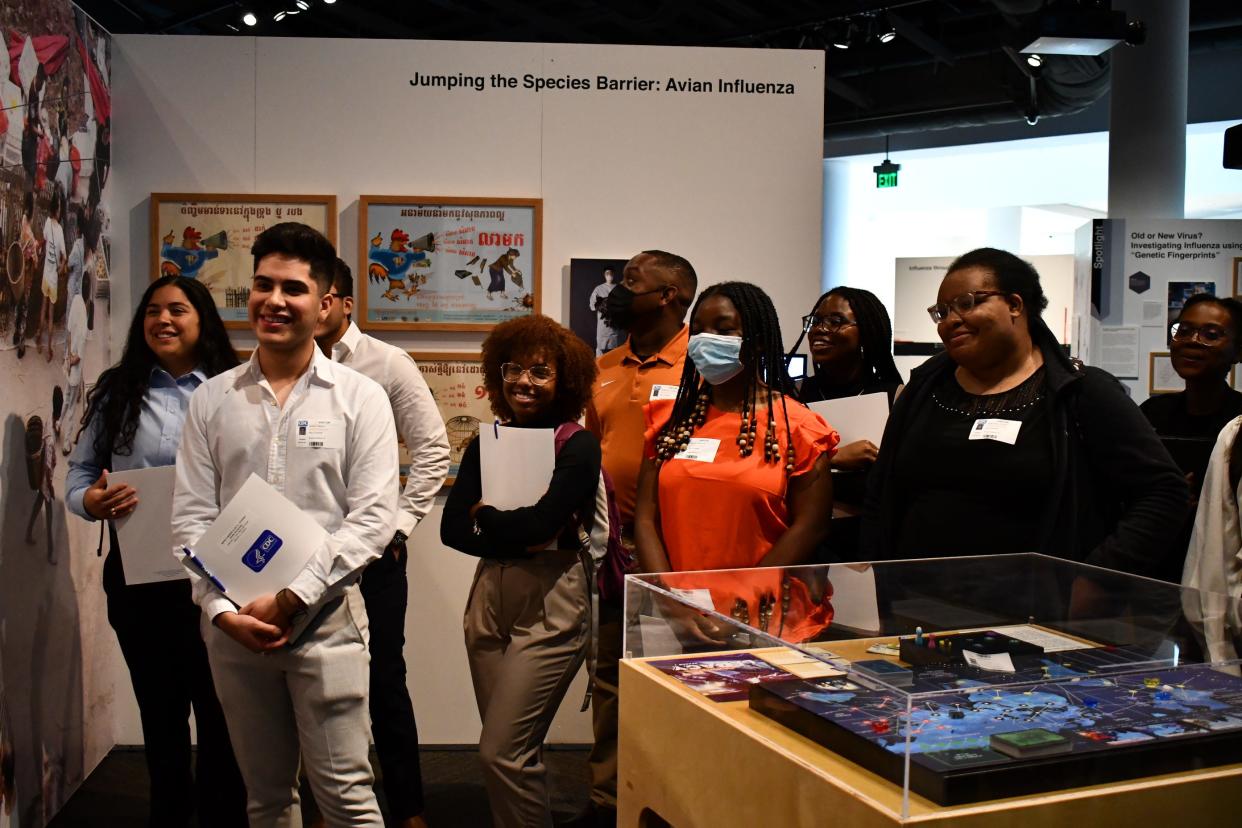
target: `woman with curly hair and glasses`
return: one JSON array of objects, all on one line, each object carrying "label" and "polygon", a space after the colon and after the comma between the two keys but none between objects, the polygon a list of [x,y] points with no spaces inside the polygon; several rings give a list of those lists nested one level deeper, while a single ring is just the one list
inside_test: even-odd
[{"label": "woman with curly hair and glasses", "polygon": [[[552,825],[541,747],[557,708],[588,650],[590,587],[580,557],[579,528],[593,525],[601,457],[598,439],[583,429],[569,436],[559,448],[551,481],[542,497],[532,506],[502,511],[482,501],[479,439],[468,444],[444,510],[441,535],[444,544],[480,559],[465,611],[465,638],[482,728],[480,750],[494,823],[499,826]],[[494,413],[506,426],[553,429],[580,419],[597,373],[593,353],[575,334],[545,316],[533,315],[497,325],[482,344],[484,381]]]}]

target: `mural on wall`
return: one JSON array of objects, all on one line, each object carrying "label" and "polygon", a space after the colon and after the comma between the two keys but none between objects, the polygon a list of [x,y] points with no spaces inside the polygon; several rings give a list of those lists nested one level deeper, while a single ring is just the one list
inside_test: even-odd
[{"label": "mural on wall", "polygon": [[8,0],[0,5],[0,36],[8,47],[8,70],[0,75],[0,371],[4,392],[0,399],[0,695],[0,826],[44,826],[111,746],[111,674],[106,664],[105,613],[96,548],[98,529],[68,515],[63,502],[67,456],[76,439],[85,396],[97,374],[110,363],[107,187],[110,155],[109,36],[66,0]]}]

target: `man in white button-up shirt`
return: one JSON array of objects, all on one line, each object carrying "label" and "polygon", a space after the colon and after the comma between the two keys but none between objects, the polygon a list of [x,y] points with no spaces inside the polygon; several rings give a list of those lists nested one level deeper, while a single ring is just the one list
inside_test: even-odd
[{"label": "man in white button-up shirt", "polygon": [[[297,779],[300,754],[316,799],[329,824],[382,827],[369,760],[367,618],[356,582],[365,566],[379,556],[392,535],[398,489],[397,447],[393,416],[383,389],[371,380],[326,358],[315,346],[313,332],[328,310],[335,251],[325,237],[303,224],[285,223],[268,228],[254,243],[255,270],[247,312],[259,345],[249,362],[204,382],[192,396],[178,454],[173,513],[174,543],[192,547],[252,472],[261,476],[331,534],[288,587],[238,608],[209,581],[194,577],[193,596],[204,612],[203,630],[215,682],[248,793],[248,811],[251,827],[299,825]],[[297,421],[316,420],[324,437],[320,445],[298,445]]]},{"label": "man in white button-up shirt", "polygon": [[370,625],[371,723],[391,821],[402,828],[426,828],[416,722],[407,686],[403,649],[408,592],[406,539],[428,511],[448,472],[450,457],[446,430],[432,393],[411,356],[401,349],[362,333],[352,320],[353,280],[349,266],[337,257],[328,313],[317,329],[316,342],[333,359],[377,381],[385,390],[401,436],[410,454],[410,463],[391,542],[383,555],[366,568],[360,583]]}]

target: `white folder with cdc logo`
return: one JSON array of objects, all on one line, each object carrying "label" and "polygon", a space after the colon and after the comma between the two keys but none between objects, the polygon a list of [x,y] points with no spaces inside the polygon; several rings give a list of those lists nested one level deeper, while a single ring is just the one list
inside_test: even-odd
[{"label": "white folder with cdc logo", "polygon": [[325,542],[328,533],[313,519],[255,474],[251,475],[191,550],[186,548],[181,560],[187,568],[212,581],[226,596],[240,607],[263,595],[272,594],[288,586]]}]

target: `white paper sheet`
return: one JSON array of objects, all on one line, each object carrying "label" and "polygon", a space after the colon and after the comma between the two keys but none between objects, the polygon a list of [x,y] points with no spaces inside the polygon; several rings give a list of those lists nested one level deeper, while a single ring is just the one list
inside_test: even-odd
[{"label": "white paper sheet", "polygon": [[[324,542],[329,534],[317,522],[256,475],[252,474],[191,550],[222,588],[226,596],[241,606],[263,595],[272,594],[289,585]],[[185,567],[195,569],[191,561],[183,560]]]},{"label": "white paper sheet", "polygon": [[171,511],[176,466],[168,466],[109,472],[108,485],[127,484],[136,490],[139,503],[132,513],[114,521],[119,542],[126,585],[135,585],[184,579],[189,577],[172,552]]},{"label": "white paper sheet", "polygon": [[1009,653],[983,654],[963,649],[962,653],[966,662],[970,665],[980,669],[995,672],[1015,673],[1016,671]]},{"label": "white paper sheet", "polygon": [[1095,365],[1119,378],[1137,378],[1139,374],[1140,331],[1138,326],[1101,326]]},{"label": "white paper sheet", "polygon": [[480,428],[480,443],[483,502],[500,510],[514,509],[534,505],[547,491],[555,465],[555,433],[553,429],[527,429],[483,424]]},{"label": "white paper sheet", "polygon": [[1090,648],[1092,645],[1028,625],[1017,625],[1004,627],[996,627],[994,631],[1002,635],[1042,647],[1046,653],[1065,651]]},{"label": "white paper sheet", "polygon": [[833,588],[832,603],[834,610],[834,624],[857,630],[878,633],[881,628],[874,569],[868,564],[838,564],[829,567],[828,576]]},{"label": "white paper sheet", "polygon": [[842,445],[866,439],[879,446],[889,413],[888,393],[881,392],[825,401],[809,403],[808,407],[822,416],[840,435]]}]

